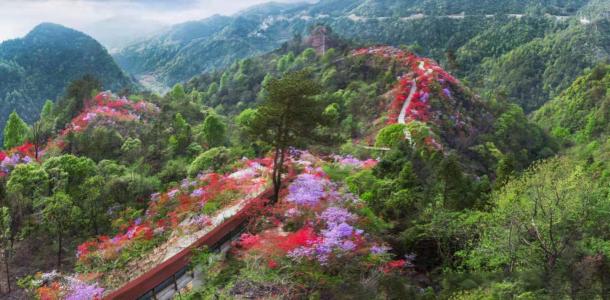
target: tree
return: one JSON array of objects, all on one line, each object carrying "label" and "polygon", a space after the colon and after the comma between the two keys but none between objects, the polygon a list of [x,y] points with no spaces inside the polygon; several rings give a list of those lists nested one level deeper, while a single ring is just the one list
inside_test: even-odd
[{"label": "tree", "polygon": [[29,131],[28,126],[19,116],[14,110],[10,115],[4,129],[4,148],[9,149],[22,144],[26,139]]},{"label": "tree", "polygon": [[52,124],[45,122],[41,119],[33,124],[31,128],[30,135],[30,141],[33,143],[35,152],[35,159],[39,159],[39,153],[42,147],[45,143],[52,135],[52,131],[53,129]]},{"label": "tree", "polygon": [[79,157],[72,155],[64,155],[55,157],[47,159],[42,166],[49,176],[52,190],[54,192],[62,191],[75,199],[81,199],[87,196],[87,191],[84,187],[85,181],[90,177],[94,176],[96,171],[96,165],[92,160],[86,157]]},{"label": "tree", "polygon": [[277,201],[280,189],[284,162],[287,149],[292,146],[298,147],[315,138],[313,130],[321,123],[323,106],[312,97],[320,92],[320,87],[309,78],[309,73],[301,71],[287,74],[280,79],[271,79],[265,88],[268,92],[268,96],[257,110],[250,129],[251,134],[275,148],[273,172],[274,197],[272,201]]},{"label": "tree", "polygon": [[9,265],[10,251],[11,229],[11,217],[9,209],[6,207],[0,207],[0,249],[2,249],[5,269],[5,273],[7,286],[9,294],[11,292],[10,281],[10,272]]},{"label": "tree", "polygon": [[220,116],[213,112],[208,115],[204,121],[203,128],[203,136],[209,147],[216,147],[224,145],[226,140],[226,125]]},{"label": "tree", "polygon": [[140,156],[142,152],[142,144],[141,139],[128,137],[124,142],[122,146],[121,147],[121,151],[126,162],[133,162],[137,160]]},{"label": "tree", "polygon": [[172,151],[177,154],[182,154],[187,148],[191,141],[191,128],[182,115],[183,114],[177,113],[174,118],[173,125],[174,134],[170,136],[169,140],[169,144]]},{"label": "tree", "polygon": [[489,216],[489,225],[481,227],[485,229],[481,235],[482,239],[468,260],[469,267],[476,269],[504,270],[510,273],[526,269],[540,272],[552,299],[560,298],[558,294],[567,282],[560,271],[568,266],[578,255],[574,253],[586,239],[588,228],[605,228],[605,218],[594,218],[595,214],[604,210],[606,201],[583,167],[565,158],[560,158],[537,163],[522,176],[509,181],[494,197],[497,206]]},{"label": "tree", "polygon": [[8,193],[8,202],[12,217],[11,222],[11,247],[13,242],[22,230],[23,225],[32,213],[33,209],[34,200],[48,195],[48,175],[40,165],[35,163],[28,164],[20,164],[15,167],[11,174],[6,186]]},{"label": "tree", "polygon": [[184,101],[186,98],[186,94],[183,85],[178,83],[179,84],[174,85],[174,86],[171,92],[171,97],[174,101],[179,102],[179,103]]},{"label": "tree", "polygon": [[101,90],[102,86],[101,82],[98,79],[91,75],[87,74],[80,79],[72,81],[66,90],[66,95],[55,108],[59,110],[57,114],[58,118],[55,125],[61,127],[68,123],[73,118],[80,113],[84,106],[84,100],[91,98],[94,92]]},{"label": "tree", "polygon": [[55,236],[58,245],[57,260],[57,267],[61,268],[63,241],[68,230],[71,229],[80,214],[80,209],[74,203],[71,197],[65,193],[61,192],[58,192],[49,197],[37,199],[36,207],[40,209],[43,225],[49,232]]},{"label": "tree", "polygon": [[105,177],[97,175],[87,179],[84,184],[84,190],[87,192],[85,197],[81,200],[81,205],[83,208],[83,212],[85,215],[93,234],[96,236],[100,234],[100,228],[103,223],[107,222],[108,218],[105,214],[108,208],[108,199],[103,195],[105,184]]}]

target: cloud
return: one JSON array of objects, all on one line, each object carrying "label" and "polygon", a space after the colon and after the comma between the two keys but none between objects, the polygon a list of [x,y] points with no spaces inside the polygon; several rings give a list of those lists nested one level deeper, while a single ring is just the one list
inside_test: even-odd
[{"label": "cloud", "polygon": [[[169,25],[191,20],[203,19],[214,14],[220,14],[229,15],[253,5],[264,3],[270,0],[16,0],[0,0],[0,41],[23,36],[39,23],[46,22],[53,22],[77,29],[83,29],[99,21],[121,17],[148,20]],[[279,2],[303,2],[303,0],[279,0]]]}]

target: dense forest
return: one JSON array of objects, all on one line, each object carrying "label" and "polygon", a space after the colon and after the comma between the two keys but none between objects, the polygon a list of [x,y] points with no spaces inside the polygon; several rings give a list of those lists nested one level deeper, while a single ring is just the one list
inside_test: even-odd
[{"label": "dense forest", "polygon": [[47,99],[55,100],[60,96],[70,81],[75,80],[86,74],[93,75],[102,82],[105,88],[118,90],[131,86],[131,81],[117,65],[103,47],[96,41],[90,37],[77,31],[59,25],[47,23],[39,25],[23,38],[6,41],[0,44],[0,124],[5,124],[10,113],[15,111],[29,123],[34,122]]},{"label": "dense forest", "polygon": [[[187,251],[190,255],[186,272],[195,279],[183,287],[173,273],[173,299],[607,299],[610,295],[608,215],[610,211],[610,26],[606,1],[358,1],[328,0],[310,4],[262,4],[239,13],[180,24],[146,41],[141,41],[116,54],[117,61],[140,80],[152,74],[158,88],[173,84],[163,95],[134,85],[96,40],[57,25],[42,24],[23,39],[0,43],[0,53],[13,53],[5,69],[22,74],[10,87],[31,84],[27,110],[8,108],[0,157],[0,293],[8,299],[112,299],[126,284]],[[242,230],[220,247],[190,247],[242,213],[249,217]],[[67,50],[46,48],[69,39],[83,42]],[[250,33],[263,19],[268,26],[255,36]],[[38,69],[54,74],[52,80],[38,74]],[[320,16],[313,21],[303,16]]]}]

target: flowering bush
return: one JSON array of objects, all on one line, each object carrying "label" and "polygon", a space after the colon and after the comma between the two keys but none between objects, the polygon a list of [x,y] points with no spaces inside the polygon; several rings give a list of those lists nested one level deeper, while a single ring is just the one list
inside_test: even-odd
[{"label": "flowering bush", "polygon": [[[383,245],[362,230],[359,224],[366,221],[352,211],[363,204],[358,198],[347,192],[345,188],[330,181],[320,168],[309,166],[288,186],[288,194],[260,220],[268,222],[268,226],[259,226],[260,232],[256,234],[243,234],[236,244],[240,255],[245,257],[262,256],[269,262],[273,261],[273,270],[281,265],[290,267],[292,264],[313,263],[321,267],[333,267],[341,262],[356,263],[367,261],[383,270],[387,261],[389,248]],[[334,156],[334,163],[360,167],[372,165],[372,161],[361,161],[351,157]],[[377,257],[370,261],[369,257]]]},{"label": "flowering bush", "polygon": [[125,122],[141,120],[143,116],[149,116],[156,115],[160,109],[153,104],[145,101],[134,102],[125,98],[116,99],[108,92],[104,92],[97,95],[93,101],[88,101],[83,111],[75,117],[62,133],[64,136],[70,132],[79,132],[84,130],[93,122],[100,119],[104,119],[113,124],[116,122]]},{"label": "flowering bush", "polygon": [[335,155],[334,157],[333,155],[334,162],[344,167],[351,167],[357,169],[370,169],[374,167],[378,162],[378,160],[372,159],[360,160],[350,155],[344,156]]},{"label": "flowering bush", "polygon": [[[414,121],[419,121],[425,123],[429,122],[435,113],[436,115],[435,120],[439,120],[438,111],[433,113],[430,99],[432,95],[436,99],[449,100],[453,100],[453,91],[458,85],[458,81],[444,70],[435,62],[431,59],[419,57],[412,53],[408,53],[396,48],[388,46],[376,47],[359,49],[352,52],[353,56],[369,55],[393,60],[406,69],[405,74],[400,77],[395,87],[395,97],[390,106],[389,124],[401,123],[402,124]],[[435,148],[439,148],[440,144],[431,136],[427,144]]]},{"label": "flowering bush", "polygon": [[5,152],[0,151],[0,177],[6,176],[13,170],[16,165],[21,164],[26,164],[35,161],[34,145],[28,142],[27,142],[22,145],[11,149],[9,151]]},{"label": "flowering bush", "polygon": [[311,174],[304,173],[298,176],[290,186],[287,201],[300,205],[315,206],[325,195],[325,186],[327,183],[327,179]]},{"label": "flowering bush", "polygon": [[239,201],[243,201],[253,198],[261,193],[267,187],[271,161],[266,159],[259,160],[243,160],[238,163],[238,169],[229,174],[206,173],[200,175],[195,179],[185,179],[178,185],[163,193],[156,193],[152,195],[147,210],[143,216],[127,223],[118,234],[112,237],[100,236],[95,239],[87,241],[77,247],[78,268],[82,273],[102,271],[102,281],[106,287],[113,287],[114,283],[106,282],[111,276],[112,271],[127,267],[131,261],[136,262],[157,247],[165,243],[171,243],[201,230],[207,230],[214,224],[213,219],[217,211],[225,206]]},{"label": "flowering bush", "polygon": [[102,299],[105,289],[101,287],[96,283],[88,283],[73,277],[63,276],[55,271],[47,273],[37,273],[28,285],[35,287],[36,295],[39,300],[57,300],[61,299],[70,300],[95,300]]}]

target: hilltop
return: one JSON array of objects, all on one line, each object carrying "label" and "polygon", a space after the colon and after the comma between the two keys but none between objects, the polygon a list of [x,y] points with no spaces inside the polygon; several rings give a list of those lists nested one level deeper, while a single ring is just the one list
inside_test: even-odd
[{"label": "hilltop", "polygon": [[117,90],[132,85],[131,81],[117,65],[105,49],[94,39],[80,32],[56,24],[44,23],[36,27],[23,38],[6,41],[0,44],[0,101],[0,125],[4,126],[9,114],[14,110],[28,123],[35,121],[47,99],[55,100],[61,96],[70,82],[90,73],[103,83],[104,87]]}]

